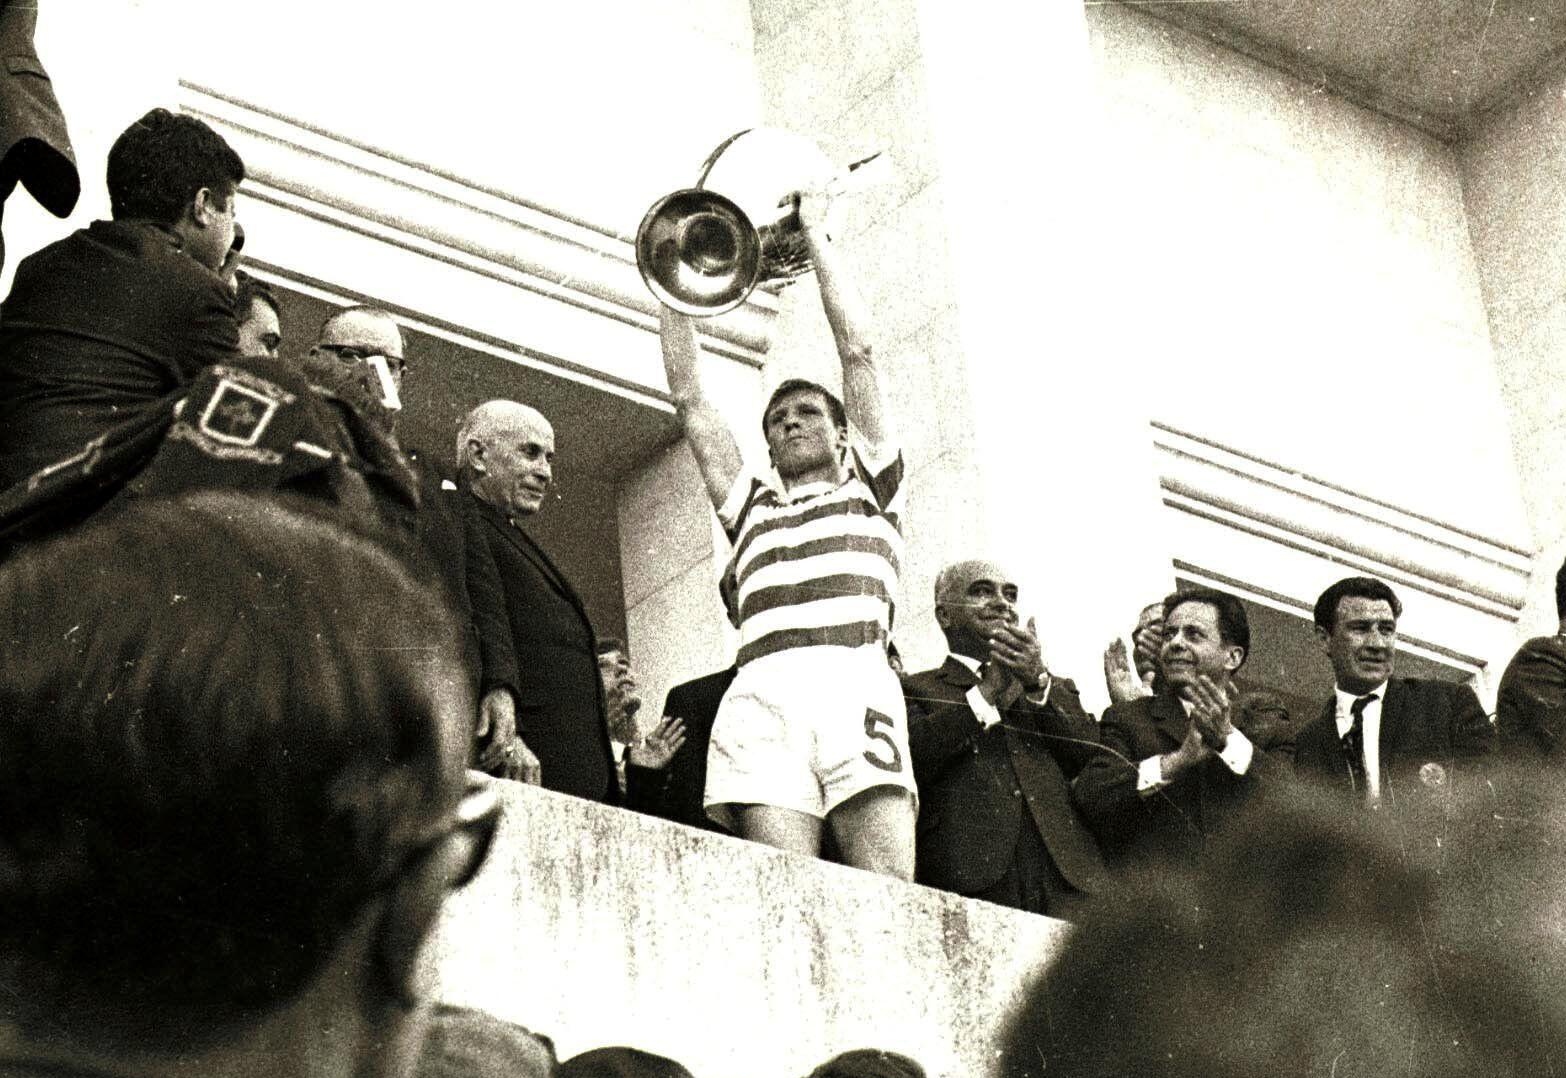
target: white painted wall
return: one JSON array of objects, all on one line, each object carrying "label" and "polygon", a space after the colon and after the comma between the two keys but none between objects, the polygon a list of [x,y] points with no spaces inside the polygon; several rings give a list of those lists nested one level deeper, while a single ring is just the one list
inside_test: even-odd
[{"label": "white painted wall", "polygon": [[1080,209],[1097,223],[1113,272],[1100,285],[1117,298],[1115,313],[1102,327],[1098,359],[1148,381],[1157,402],[1154,419],[1491,538],[1526,542],[1528,530],[1464,204],[1460,161],[1452,149],[1336,96],[1140,14],[1128,5],[1095,5],[1088,10],[1106,126],[1101,139],[1105,188]]},{"label": "white painted wall", "polygon": [[1532,89],[1509,108],[1495,114],[1463,145],[1461,153],[1468,220],[1478,260],[1515,452],[1514,461],[1539,554],[1520,636],[1549,634],[1557,627],[1552,579],[1566,552],[1566,495],[1562,494],[1561,466],[1566,457],[1566,382],[1561,373],[1566,354],[1566,156],[1566,73],[1557,73]]}]

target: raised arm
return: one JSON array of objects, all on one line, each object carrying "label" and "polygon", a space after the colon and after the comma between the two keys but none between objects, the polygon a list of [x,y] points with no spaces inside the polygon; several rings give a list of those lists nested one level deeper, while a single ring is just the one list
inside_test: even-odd
[{"label": "raised arm", "polygon": [[693,322],[689,317],[663,306],[660,310],[660,334],[667,381],[682,424],[684,436],[691,448],[714,506],[723,505],[742,470],[742,457],[732,432],[702,391],[697,367],[698,353]]},{"label": "raised arm", "polygon": [[798,212],[813,261],[822,303],[839,353],[843,371],[844,405],[849,420],[870,451],[893,444],[895,436],[884,402],[876,356],[868,336],[869,319],[849,265],[827,233],[828,197],[822,194],[801,193]]}]

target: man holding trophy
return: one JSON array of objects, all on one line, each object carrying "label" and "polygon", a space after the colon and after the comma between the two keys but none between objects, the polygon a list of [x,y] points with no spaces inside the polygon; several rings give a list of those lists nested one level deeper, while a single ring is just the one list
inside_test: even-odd
[{"label": "man holding trophy", "polygon": [[739,608],[738,674],[723,700],[713,729],[704,802],[710,815],[745,838],[819,857],[824,826],[830,826],[844,862],[908,880],[913,874],[916,805],[902,693],[885,655],[902,551],[900,528],[903,465],[883,402],[878,359],[869,343],[857,288],[825,228],[830,199],[822,193],[791,196],[843,368],[843,400],[816,383],[790,378],[775,390],[761,418],[775,477],[747,475],[733,434],[701,388],[693,322],[665,304],[660,332],[668,382],[688,441],[733,549]]}]

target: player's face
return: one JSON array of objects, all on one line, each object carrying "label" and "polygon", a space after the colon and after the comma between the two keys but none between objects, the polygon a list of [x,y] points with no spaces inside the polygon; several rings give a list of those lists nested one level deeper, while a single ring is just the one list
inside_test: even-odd
[{"label": "player's face", "polygon": [[1160,655],[1160,667],[1166,683],[1173,689],[1194,685],[1199,674],[1205,674],[1221,683],[1243,661],[1243,652],[1238,646],[1224,643],[1220,634],[1217,609],[1207,602],[1193,601],[1179,604],[1169,614],[1164,623],[1164,639]]},{"label": "player's face", "polygon": [[981,660],[989,657],[989,642],[999,625],[1015,625],[1019,619],[1017,604],[1019,593],[1018,587],[1004,568],[992,562],[976,561],[957,566],[937,607],[937,620],[947,635],[950,646],[962,653]]},{"label": "player's face", "polygon": [[553,427],[539,416],[528,415],[519,417],[503,429],[497,431],[486,447],[486,485],[493,495],[492,499],[516,516],[530,516],[539,510],[548,494],[553,481],[552,465],[555,454]]},{"label": "player's face", "polygon": [[780,476],[788,478],[836,464],[846,441],[846,433],[834,424],[827,401],[821,394],[805,390],[783,395],[773,403],[765,418],[765,431],[772,461]]},{"label": "player's face", "polygon": [[1348,692],[1362,694],[1375,688],[1392,675],[1397,636],[1397,622],[1390,603],[1385,600],[1346,595],[1338,603],[1333,631],[1327,633],[1318,628],[1317,633],[1332,664],[1338,686]]}]

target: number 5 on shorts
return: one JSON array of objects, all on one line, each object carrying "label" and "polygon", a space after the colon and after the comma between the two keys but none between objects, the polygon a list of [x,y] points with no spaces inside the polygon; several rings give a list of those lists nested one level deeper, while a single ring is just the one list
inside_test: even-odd
[{"label": "number 5 on shorts", "polygon": [[886,760],[869,749],[864,751],[863,756],[865,760],[876,767],[889,772],[901,772],[903,768],[902,755],[896,742],[887,731],[877,728],[881,723],[890,729],[895,729],[894,723],[891,717],[871,709],[867,709],[864,722],[864,732],[870,740],[883,743],[890,752],[890,761]]}]

